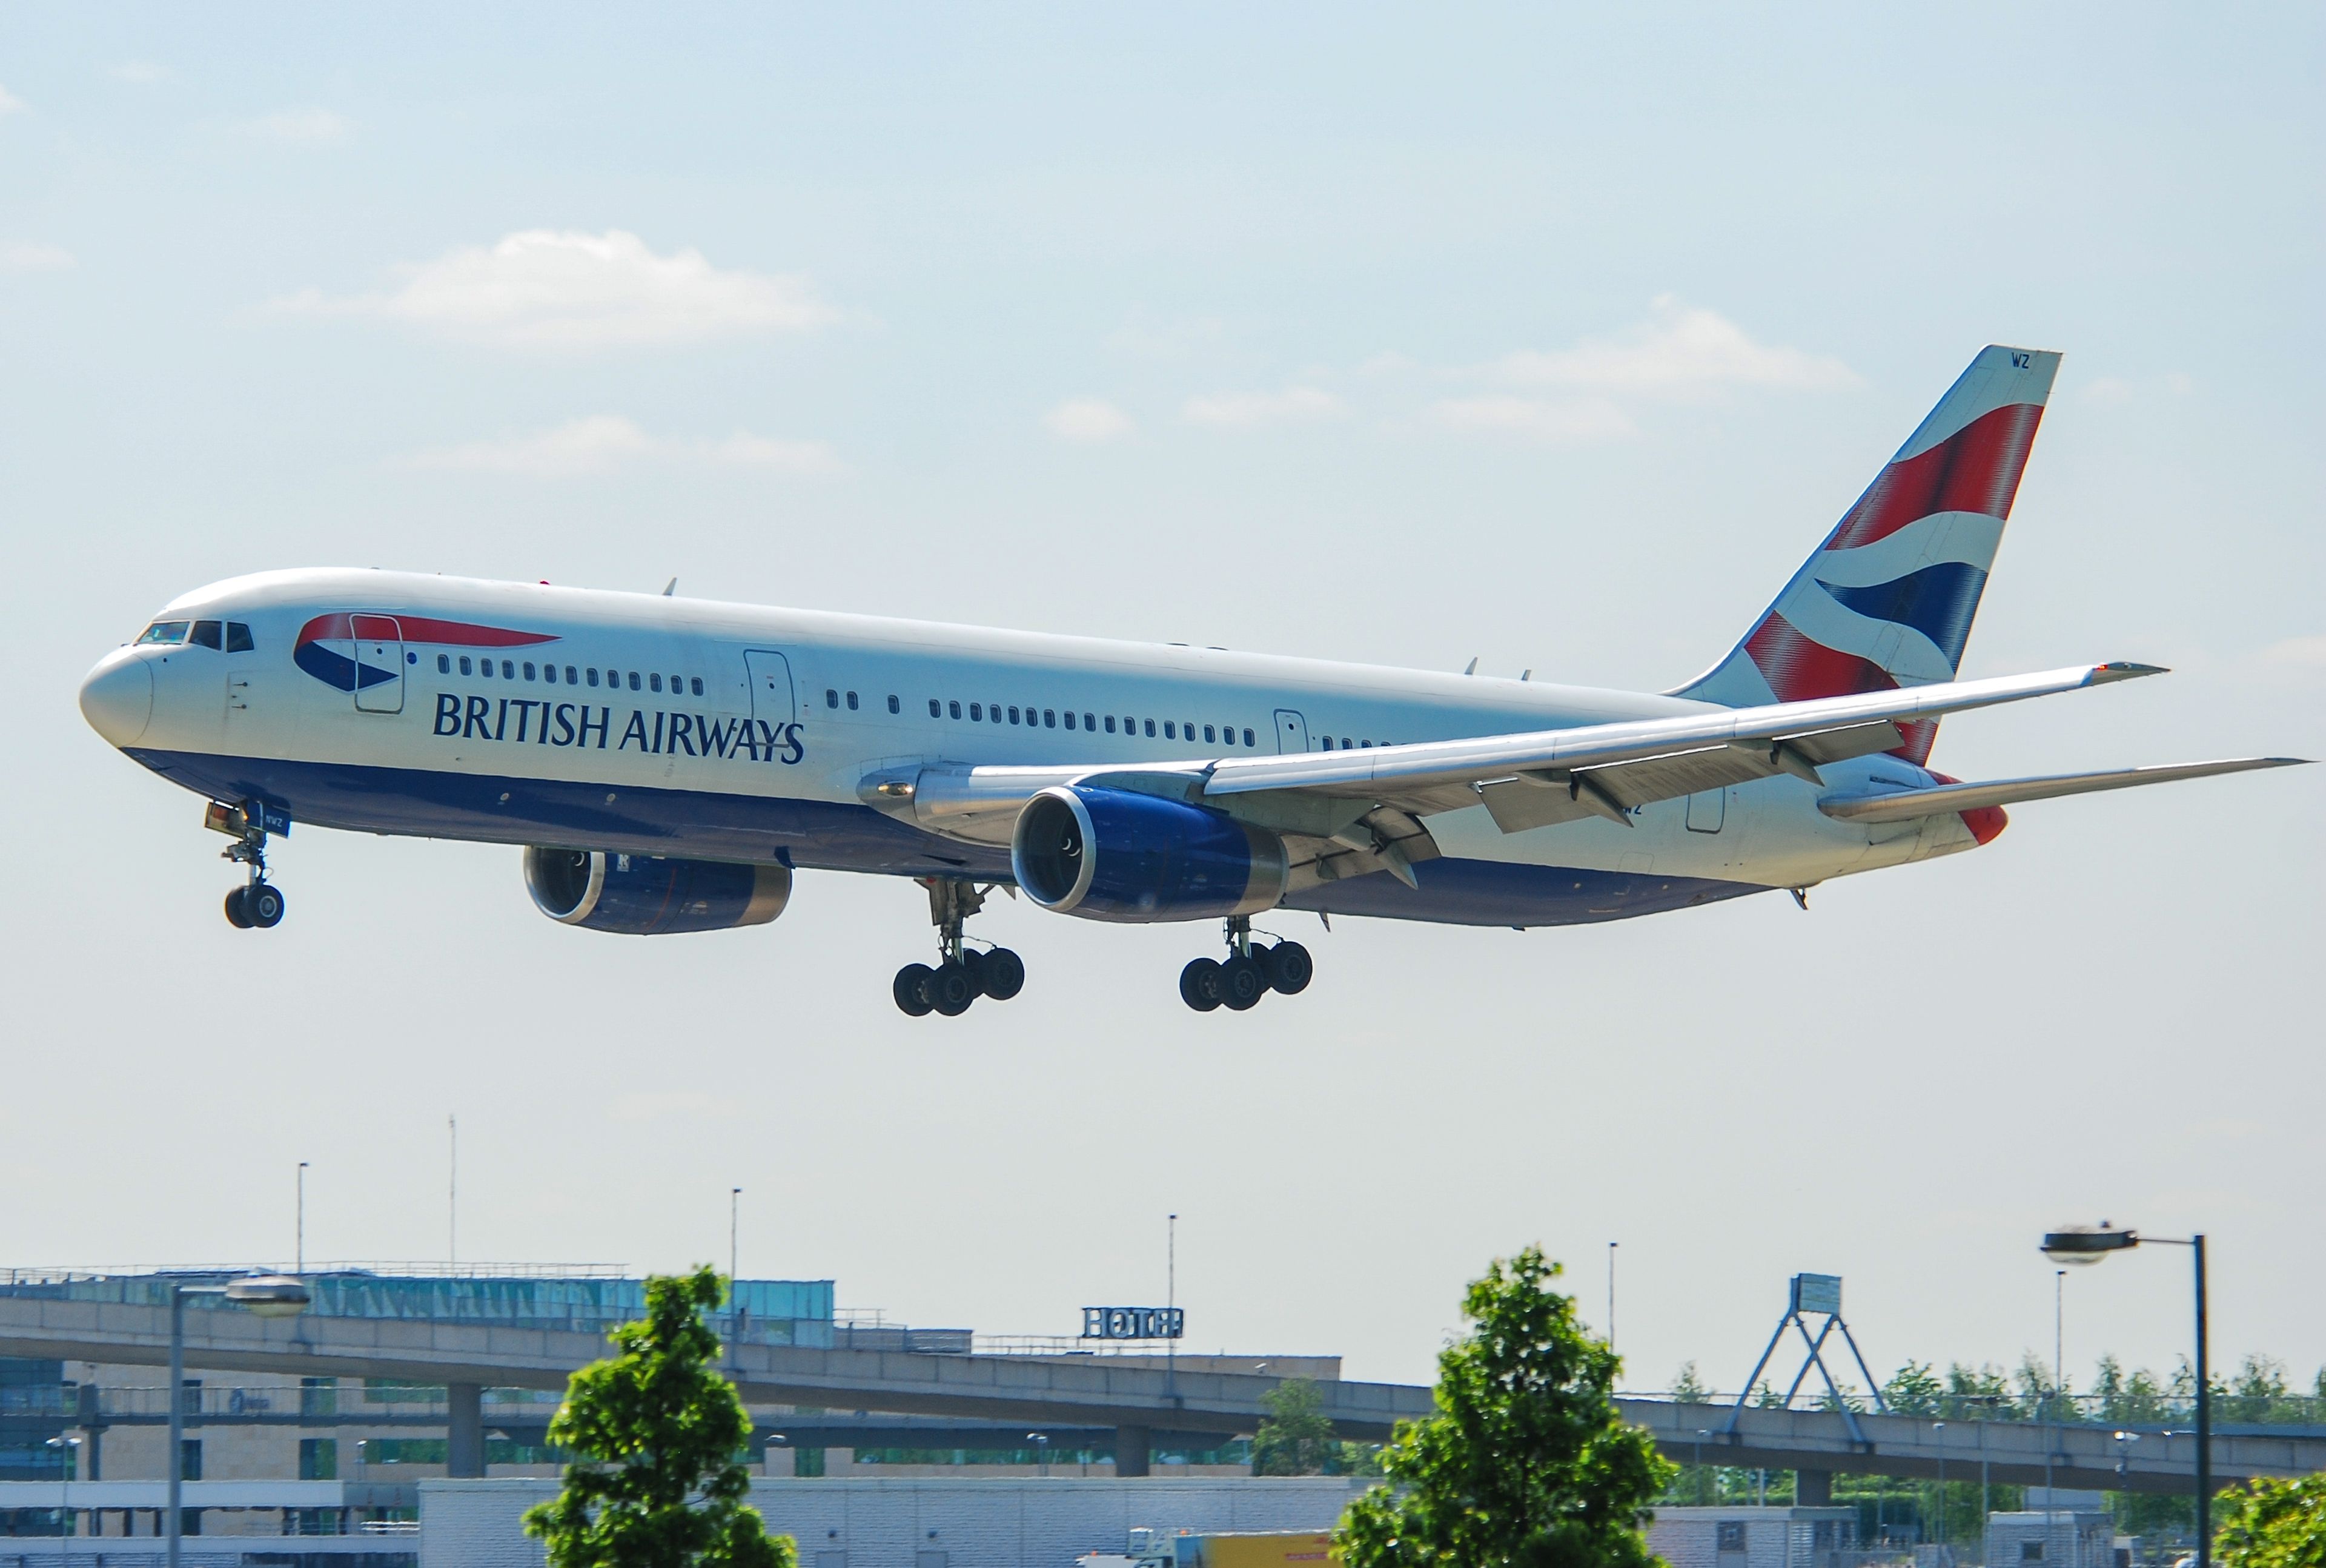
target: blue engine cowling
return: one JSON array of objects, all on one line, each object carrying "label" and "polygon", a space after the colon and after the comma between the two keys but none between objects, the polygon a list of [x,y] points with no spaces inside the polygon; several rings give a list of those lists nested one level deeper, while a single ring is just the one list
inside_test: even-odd
[{"label": "blue engine cowling", "polygon": [[787,866],[688,860],[532,847],[524,852],[526,886],[541,912],[560,923],[598,931],[631,934],[663,934],[728,929],[769,923],[784,911],[793,877]]},{"label": "blue engine cowling", "polygon": [[1122,790],[1081,786],[1054,786],[1036,794],[1020,812],[1011,841],[1014,878],[1029,897],[1046,908],[1092,919],[1139,923],[1227,917],[1274,908],[1287,891],[1287,858],[1280,839],[1218,812],[1170,799]]}]

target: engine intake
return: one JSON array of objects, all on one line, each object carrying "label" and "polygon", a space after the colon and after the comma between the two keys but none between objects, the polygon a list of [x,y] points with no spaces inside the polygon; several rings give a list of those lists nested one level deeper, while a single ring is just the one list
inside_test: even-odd
[{"label": "engine intake", "polygon": [[600,931],[630,934],[664,934],[728,929],[770,923],[784,911],[791,890],[792,874],[788,866],[675,859],[529,846],[524,855],[525,882],[540,912],[563,923]]},{"label": "engine intake", "polygon": [[1214,811],[1158,796],[1121,790],[1056,785],[1035,795],[1022,810],[1011,839],[1014,877],[1031,899],[1047,909],[1093,919],[1130,923],[1247,915],[1274,907],[1286,893],[1288,863],[1281,840]]}]

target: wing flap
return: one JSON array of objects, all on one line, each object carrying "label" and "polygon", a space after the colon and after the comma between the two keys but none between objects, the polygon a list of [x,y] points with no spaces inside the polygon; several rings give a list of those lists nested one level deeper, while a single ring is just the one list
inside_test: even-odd
[{"label": "wing flap", "polygon": [[1858,795],[1820,800],[1818,807],[1825,815],[1842,821],[1876,823],[1903,821],[1945,813],[2254,770],[2300,765],[2310,759],[2285,757],[2250,757],[2176,765],[2154,765],[2107,771],[1946,785],[1875,795]]}]

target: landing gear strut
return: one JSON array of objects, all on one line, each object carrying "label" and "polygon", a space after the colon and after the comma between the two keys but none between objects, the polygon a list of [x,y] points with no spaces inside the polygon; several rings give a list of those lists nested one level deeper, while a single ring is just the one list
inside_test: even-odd
[{"label": "landing gear strut", "polygon": [[1194,1010],[1205,1013],[1223,1006],[1237,1011],[1248,1010],[1270,990],[1290,996],[1306,988],[1314,975],[1314,963],[1307,949],[1295,942],[1281,941],[1272,944],[1252,942],[1250,918],[1238,916],[1224,922],[1228,956],[1221,960],[1198,957],[1183,968],[1178,984],[1182,999]]},{"label": "landing gear strut", "polygon": [[246,885],[230,890],[223,901],[226,918],[237,929],[270,929],[281,923],[285,908],[283,893],[267,881],[265,854],[267,834],[260,820],[249,807],[229,807],[212,802],[205,811],[205,826],[236,840],[222,854],[222,858],[247,868]]},{"label": "landing gear strut", "polygon": [[965,946],[963,923],[982,908],[986,890],[957,878],[920,878],[929,894],[932,923],[939,932],[940,963],[934,967],[916,962],[898,970],[891,988],[896,1005],[910,1016],[922,1016],[933,1011],[945,1016],[959,1016],[981,996],[1003,1002],[1018,995],[1025,983],[1025,968],[1018,953],[997,945],[980,950]]}]

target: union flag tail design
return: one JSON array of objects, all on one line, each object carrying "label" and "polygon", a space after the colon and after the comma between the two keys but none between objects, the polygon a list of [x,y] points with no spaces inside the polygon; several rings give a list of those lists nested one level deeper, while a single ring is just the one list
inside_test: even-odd
[{"label": "union flag tail design", "polygon": [[[1735,649],[1714,670],[1671,694],[1738,707],[1844,695],[1953,680],[2060,361],[2058,353],[1990,345],[1980,353]],[[1895,753],[1919,765],[1926,762],[1937,729],[1934,720],[1905,726],[1906,744]]]}]

